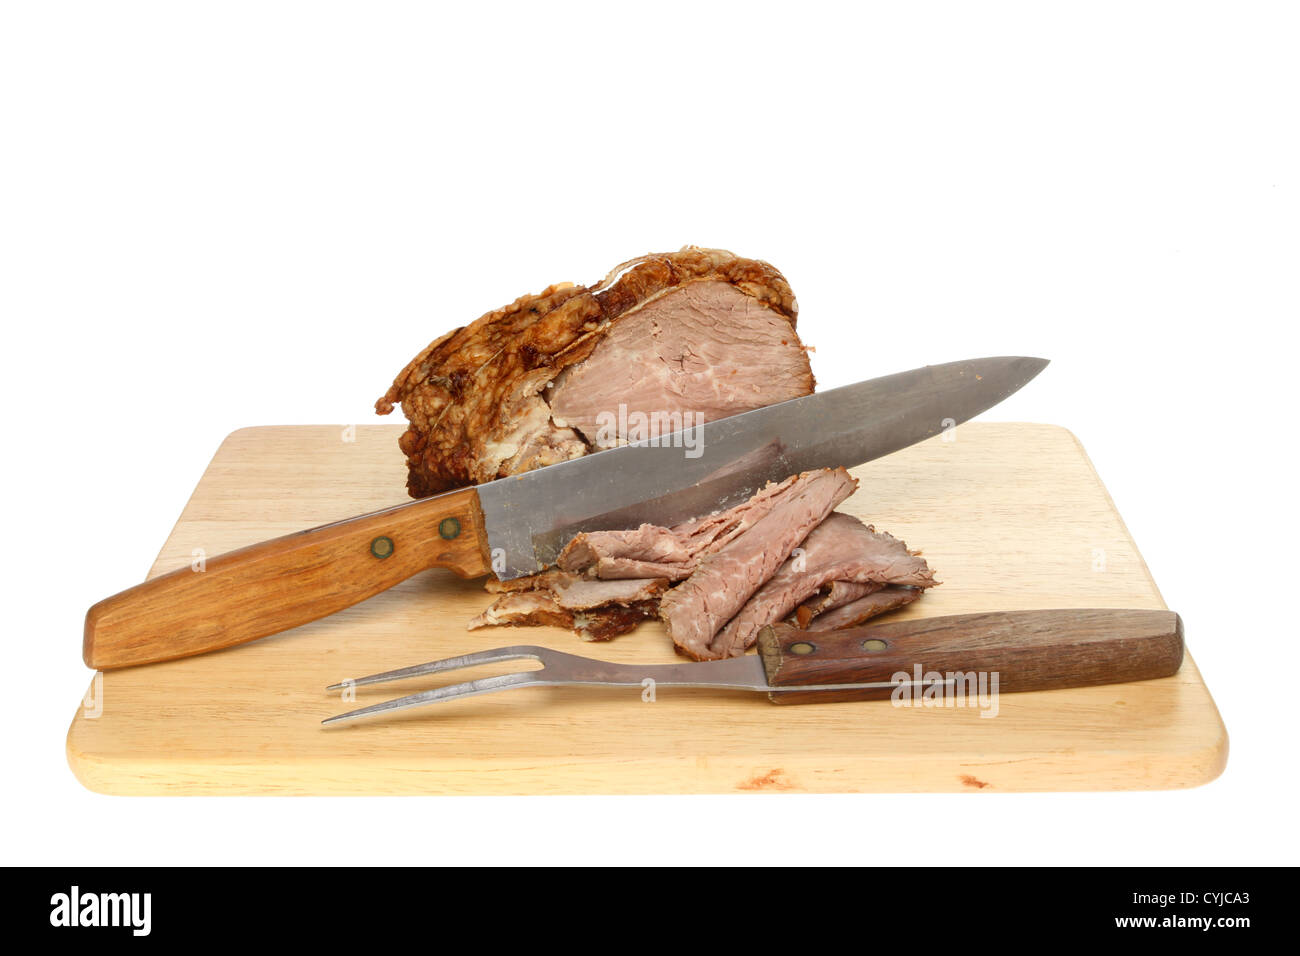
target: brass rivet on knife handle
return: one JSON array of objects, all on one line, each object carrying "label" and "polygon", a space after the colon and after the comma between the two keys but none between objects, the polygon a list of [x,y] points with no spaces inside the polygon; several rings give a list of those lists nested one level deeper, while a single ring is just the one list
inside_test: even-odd
[{"label": "brass rivet on knife handle", "polygon": [[[312,621],[354,604],[427,569],[441,566],[467,578],[490,572],[490,557],[476,490],[467,488],[277,538],[208,559],[201,571],[187,567],[160,576],[99,602],[87,612],[82,655],[88,667],[106,669],[173,659],[240,644]],[[439,531],[453,521],[458,532],[449,540]]]},{"label": "brass rivet on knife handle", "polygon": [[[889,622],[835,631],[808,632],[782,624],[762,629],[757,640],[769,686],[808,687],[821,684],[891,684],[897,674],[913,675],[918,667],[925,673],[997,674],[999,694],[1154,679],[1175,674],[1183,659],[1183,623],[1176,613],[1164,610],[1094,609],[1061,609],[970,614]],[[892,686],[830,690],[773,691],[769,697],[778,704],[889,698]],[[799,654],[796,645],[816,641],[817,654]]]}]

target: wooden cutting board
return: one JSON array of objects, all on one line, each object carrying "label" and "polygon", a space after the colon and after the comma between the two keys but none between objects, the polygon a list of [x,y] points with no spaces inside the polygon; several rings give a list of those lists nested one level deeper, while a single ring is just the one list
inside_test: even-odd
[{"label": "wooden cutting board", "polygon": [[[99,675],[72,724],[66,748],[72,771],[91,790],[119,794],[402,794],[1108,790],[1189,787],[1214,779],[1225,767],[1228,735],[1191,656],[1176,676],[1149,682],[1001,696],[993,707],[898,707],[887,701],[778,707],[753,694],[660,689],[654,702],[642,701],[640,689],[530,688],[406,712],[387,721],[320,728],[324,716],[463,676],[357,689],[354,705],[323,689],[341,679],[504,644],[534,643],[619,661],[668,662],[676,659],[664,631],[653,622],[607,644],[584,644],[567,631],[549,628],[466,630],[465,623],[489,602],[481,584],[432,570],[343,613],[271,638],[213,654]],[[1048,425],[974,423],[855,470],[861,488],[842,508],[920,547],[944,583],[894,618],[996,610],[1079,607],[1164,608],[1160,594],[1104,487],[1071,432]],[[150,577],[236,547],[405,500],[399,426],[251,427],[224,440],[150,572]],[[518,668],[518,663],[478,669],[474,677]],[[1191,647],[1200,638],[1193,620],[1185,622]],[[81,635],[69,634],[68,654],[77,653]]]}]

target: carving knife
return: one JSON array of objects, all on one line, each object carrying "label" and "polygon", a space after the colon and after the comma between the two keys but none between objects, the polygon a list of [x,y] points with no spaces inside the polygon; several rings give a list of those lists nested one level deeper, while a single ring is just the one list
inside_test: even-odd
[{"label": "carving knife", "polygon": [[679,522],[742,502],[768,482],[816,468],[858,466],[959,425],[1016,392],[1049,363],[1036,357],[992,357],[924,367],[815,394],[516,475],[283,536],[208,559],[200,572],[187,567],[159,576],[97,603],[87,612],[82,657],[91,668],[108,669],[173,659],[236,645],[307,623],[355,604],[428,568],[442,567],[468,578],[492,573],[504,580],[535,573],[551,563],[577,532]]}]

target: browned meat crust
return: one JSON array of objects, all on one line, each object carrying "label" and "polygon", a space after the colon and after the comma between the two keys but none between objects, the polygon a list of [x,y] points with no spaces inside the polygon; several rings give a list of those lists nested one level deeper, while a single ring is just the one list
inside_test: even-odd
[{"label": "browned meat crust", "polygon": [[669,586],[667,579],[599,581],[560,571],[550,571],[508,582],[495,582],[496,587],[488,587],[499,595],[492,605],[468,624],[471,630],[492,626],[528,626],[547,625],[573,629],[582,639],[592,641],[609,640],[636,627],[641,621],[656,616],[659,598]]},{"label": "browned meat crust", "polygon": [[587,454],[592,444],[580,430],[554,421],[544,393],[566,371],[589,359],[617,322],[691,282],[723,282],[749,297],[766,314],[775,313],[789,323],[789,342],[779,343],[797,351],[798,361],[784,356],[789,371],[776,393],[756,384],[742,395],[728,399],[730,414],[811,392],[815,384],[794,330],[798,305],[784,276],[766,262],[741,258],[722,250],[688,247],[677,253],[644,256],[619,265],[597,286],[553,285],[538,295],[528,295],[434,341],[407,365],[375,407],[378,414],[388,414],[399,402],[410,424],[399,442],[408,462],[408,493],[418,498],[459,486],[483,482]]},{"label": "browned meat crust", "polygon": [[543,590],[511,591],[501,595],[490,607],[470,621],[468,629],[473,630],[490,626],[509,625],[573,627],[572,612],[561,608],[552,594]]},{"label": "browned meat crust", "polygon": [[588,641],[607,641],[632,630],[643,621],[654,618],[657,614],[657,601],[651,601],[623,607],[616,605],[587,612],[575,613],[575,631],[581,639]]}]

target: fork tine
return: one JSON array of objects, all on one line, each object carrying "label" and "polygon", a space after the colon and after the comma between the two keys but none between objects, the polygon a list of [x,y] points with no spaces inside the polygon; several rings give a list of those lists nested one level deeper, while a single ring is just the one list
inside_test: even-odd
[{"label": "fork tine", "polygon": [[356,687],[416,677],[507,660],[528,659],[543,661],[546,649],[537,646],[519,645],[487,650],[370,675],[329,685],[327,691],[340,690],[346,687]]},{"label": "fork tine", "polygon": [[349,720],[421,706],[438,702],[489,693],[513,687],[538,686],[548,684],[547,680],[538,676],[538,671],[500,675],[441,687],[384,702],[331,717],[322,721],[323,726]]}]

